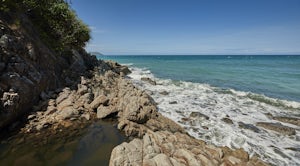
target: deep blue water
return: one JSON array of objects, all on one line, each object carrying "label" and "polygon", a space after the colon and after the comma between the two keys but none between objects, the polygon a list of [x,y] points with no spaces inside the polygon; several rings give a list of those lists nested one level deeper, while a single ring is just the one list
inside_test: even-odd
[{"label": "deep blue water", "polygon": [[110,59],[118,62],[122,64],[132,64],[136,67],[149,69],[156,77],[193,82],[204,83],[223,88],[231,88],[236,90],[263,94],[270,97],[295,101],[300,101],[300,56],[280,56],[266,55],[262,56],[258,55],[254,56],[243,55],[239,56],[235,55],[225,56],[190,56],[186,55],[178,56],[160,56],[98,56],[98,58],[107,60]]}]

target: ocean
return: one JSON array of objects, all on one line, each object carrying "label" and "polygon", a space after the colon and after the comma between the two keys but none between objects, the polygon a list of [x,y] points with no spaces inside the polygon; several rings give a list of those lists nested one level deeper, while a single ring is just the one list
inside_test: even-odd
[{"label": "ocean", "polygon": [[[162,56],[98,56],[99,59],[118,61],[116,62],[126,65],[131,69],[132,73],[127,77],[138,87],[148,92],[158,104],[159,111],[164,115],[172,119],[182,126],[194,137],[219,146],[227,146],[231,148],[243,148],[251,155],[257,155],[262,159],[274,165],[300,165],[300,126],[293,124],[278,121],[271,117],[282,117],[300,118],[300,56],[284,55],[286,56],[272,55],[260,55],[252,56],[248,55],[189,56],[191,55]],[[257,122],[265,122],[278,123],[296,129],[296,135],[285,135],[257,126]],[[156,86],[140,80],[142,77],[148,77],[157,82]]]}]

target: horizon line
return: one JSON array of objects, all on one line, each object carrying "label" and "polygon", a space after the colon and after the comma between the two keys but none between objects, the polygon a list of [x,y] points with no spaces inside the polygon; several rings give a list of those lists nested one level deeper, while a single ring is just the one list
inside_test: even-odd
[{"label": "horizon line", "polygon": [[[100,52],[101,56],[300,56],[300,54],[105,54],[101,53]],[[92,53],[94,52],[90,52],[88,53]]]}]

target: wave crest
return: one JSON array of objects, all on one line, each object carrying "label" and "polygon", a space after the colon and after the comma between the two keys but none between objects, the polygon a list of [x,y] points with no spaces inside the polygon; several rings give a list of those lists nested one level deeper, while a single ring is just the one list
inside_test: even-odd
[{"label": "wave crest", "polygon": [[[275,132],[267,130],[256,125],[257,122],[266,122],[281,123],[274,119],[270,119],[269,115],[276,116],[292,116],[296,117],[299,113],[300,109],[300,103],[298,102],[275,99],[262,95],[249,92],[237,91],[233,89],[227,89],[211,86],[208,84],[196,83],[157,78],[146,68],[136,68],[131,66],[132,73],[129,76],[135,85],[142,89],[147,91],[154,99],[158,104],[159,111],[165,116],[175,121],[181,125],[194,137],[219,146],[227,146],[231,148],[243,148],[252,155],[258,154],[264,160],[276,165],[296,165],[300,164],[299,156],[300,152],[289,150],[294,147],[300,147],[300,133],[299,135],[300,126],[283,123],[283,124],[296,129],[296,135],[290,136],[285,136]],[[146,82],[141,81],[141,77],[147,77],[156,81],[158,85],[152,85]]]}]

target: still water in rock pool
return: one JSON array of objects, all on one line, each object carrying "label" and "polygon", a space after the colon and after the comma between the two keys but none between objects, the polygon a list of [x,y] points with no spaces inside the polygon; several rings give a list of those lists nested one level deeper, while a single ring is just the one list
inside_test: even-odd
[{"label": "still water in rock pool", "polygon": [[0,145],[0,165],[73,165],[108,165],[112,149],[117,145],[125,141],[125,137],[112,125],[112,122],[99,121],[90,125],[86,128],[82,127],[71,127],[58,132],[46,131],[39,134],[19,134],[2,141]]}]

